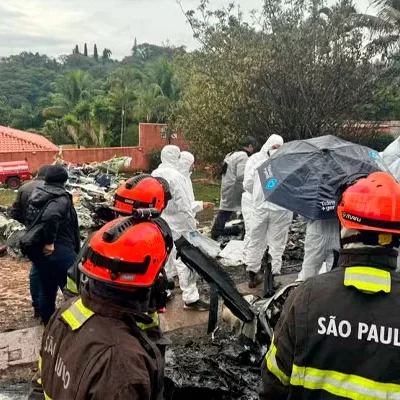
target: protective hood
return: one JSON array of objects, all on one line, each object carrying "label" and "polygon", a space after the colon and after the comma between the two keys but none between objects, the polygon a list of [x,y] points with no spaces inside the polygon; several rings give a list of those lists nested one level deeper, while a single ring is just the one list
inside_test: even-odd
[{"label": "protective hood", "polygon": [[178,162],[180,158],[180,150],[178,146],[172,145],[167,145],[162,149],[161,154],[161,160],[163,165],[168,167],[177,168],[178,166]]},{"label": "protective hood", "polygon": [[190,176],[191,168],[194,163],[194,156],[190,152],[184,151],[180,153],[180,158],[178,164],[178,168],[180,173],[181,172],[184,176],[188,177]]},{"label": "protective hood", "polygon": [[272,149],[275,145],[279,145],[282,146],[284,142],[283,138],[279,135],[273,134],[268,139],[263,146],[261,150],[261,153],[266,156],[272,156],[276,151],[276,149]]}]

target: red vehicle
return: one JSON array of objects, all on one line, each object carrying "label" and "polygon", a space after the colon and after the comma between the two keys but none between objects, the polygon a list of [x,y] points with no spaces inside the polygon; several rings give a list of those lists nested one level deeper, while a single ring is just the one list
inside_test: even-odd
[{"label": "red vehicle", "polygon": [[19,187],[23,181],[30,180],[32,177],[29,166],[27,161],[17,161],[13,162],[0,162],[0,184],[6,184],[9,188],[14,190],[19,188]]}]

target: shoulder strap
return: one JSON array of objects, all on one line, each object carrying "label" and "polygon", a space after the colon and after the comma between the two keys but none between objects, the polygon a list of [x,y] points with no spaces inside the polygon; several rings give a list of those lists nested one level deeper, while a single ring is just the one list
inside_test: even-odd
[{"label": "shoulder strap", "polygon": [[45,210],[48,206],[53,200],[54,199],[51,199],[42,207],[37,215],[30,225],[29,224],[28,230],[30,229],[37,224],[40,220]]}]

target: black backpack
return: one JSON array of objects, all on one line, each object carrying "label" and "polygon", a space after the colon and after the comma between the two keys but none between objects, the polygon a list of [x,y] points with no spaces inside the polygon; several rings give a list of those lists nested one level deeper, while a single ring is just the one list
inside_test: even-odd
[{"label": "black backpack", "polygon": [[50,203],[60,197],[60,195],[48,201],[41,209],[36,211],[36,215],[33,221],[29,225],[24,235],[20,239],[20,245],[21,253],[28,258],[33,262],[39,258],[43,256],[43,249],[45,245],[44,234],[44,224],[41,220],[43,214],[46,209]]}]

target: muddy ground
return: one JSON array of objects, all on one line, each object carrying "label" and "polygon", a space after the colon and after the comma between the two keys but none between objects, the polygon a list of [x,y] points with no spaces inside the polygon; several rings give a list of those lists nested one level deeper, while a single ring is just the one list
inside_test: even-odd
[{"label": "muddy ground", "polygon": [[33,317],[29,288],[29,276],[30,264],[27,262],[13,259],[7,256],[0,259],[0,276],[2,277],[0,281],[0,332],[8,331],[12,330],[25,328],[37,325],[37,321]]},{"label": "muddy ground", "polygon": [[[168,335],[173,343],[167,354],[166,376],[170,379],[166,379],[166,400],[173,400],[187,399],[191,396],[206,398],[210,400],[240,399],[247,400],[257,399],[257,389],[260,382],[259,369],[259,360],[250,362],[243,348],[237,345],[236,340],[222,323],[214,338],[198,334],[205,332],[205,327],[195,327],[173,332]],[[8,331],[37,325],[38,321],[33,318],[29,290],[29,275],[30,263],[5,257],[0,260],[0,273],[3,278],[0,282],[0,331]],[[37,364],[11,368],[5,371],[0,371],[0,400],[17,400],[25,398],[29,387],[29,381],[34,375],[37,369]],[[236,283],[246,282],[245,267],[225,267]],[[283,272],[288,274],[299,270],[298,262],[284,265]],[[208,298],[209,288],[208,284],[199,280],[199,288],[202,296]],[[175,289],[178,293],[181,289]]]}]

